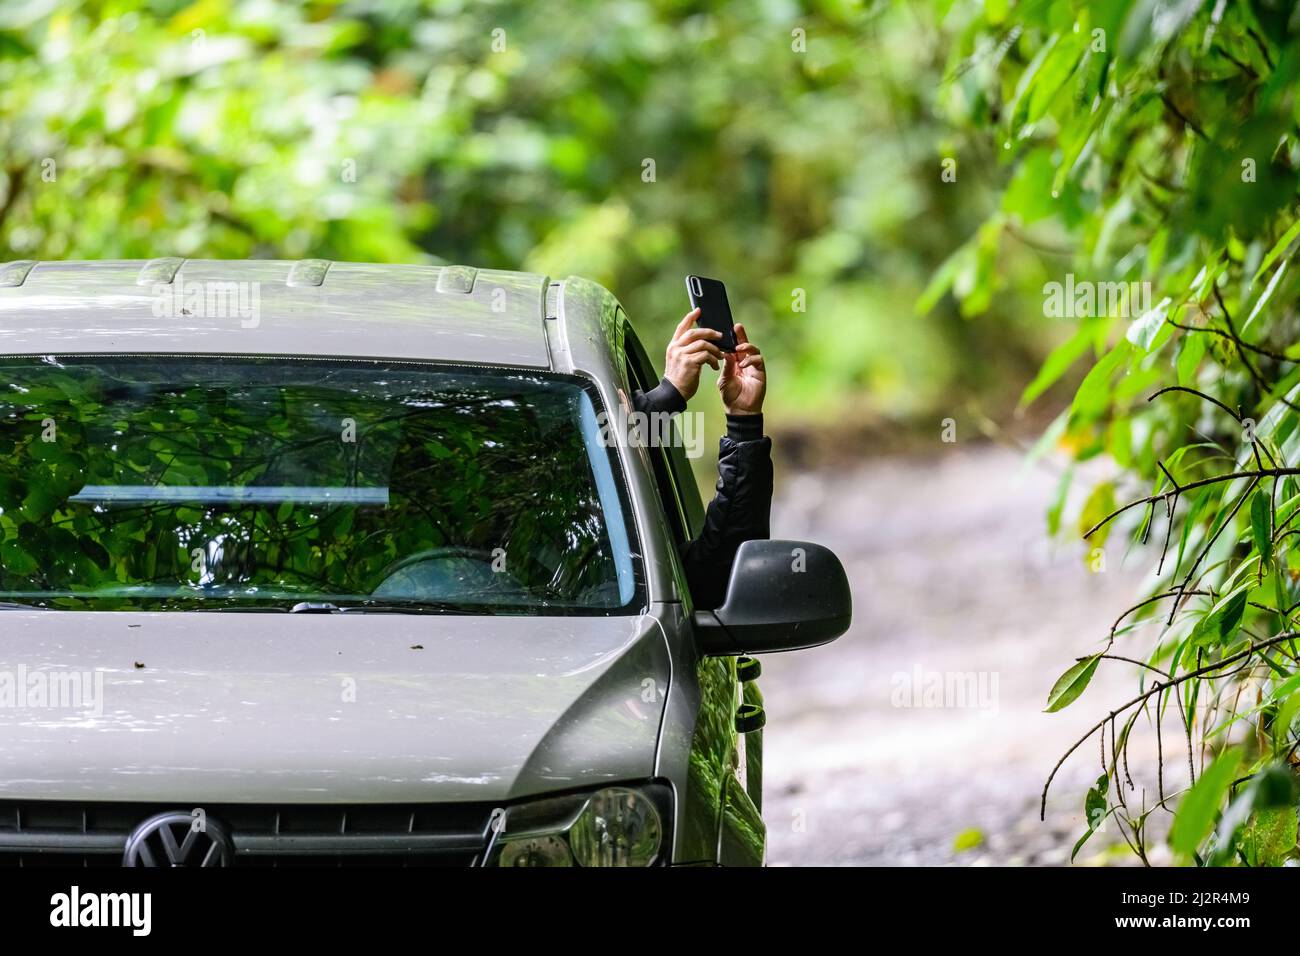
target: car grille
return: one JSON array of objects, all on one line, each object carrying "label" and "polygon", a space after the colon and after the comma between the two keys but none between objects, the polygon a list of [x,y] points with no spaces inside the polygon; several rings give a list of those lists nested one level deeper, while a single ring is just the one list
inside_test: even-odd
[{"label": "car grille", "polygon": [[[299,866],[396,865],[471,866],[486,841],[493,806],[480,804],[330,805],[203,804],[207,816],[220,820],[231,833],[237,866]],[[180,804],[98,803],[42,801],[0,801],[0,866],[120,866],[127,838],[139,824],[163,810],[191,811]]]}]

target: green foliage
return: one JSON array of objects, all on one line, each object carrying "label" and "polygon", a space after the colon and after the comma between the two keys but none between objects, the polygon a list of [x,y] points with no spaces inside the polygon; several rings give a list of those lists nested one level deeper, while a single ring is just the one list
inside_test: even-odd
[{"label": "green foliage", "polygon": [[[1015,384],[1040,357],[1046,338],[1021,310],[998,307],[980,323],[967,322],[948,300],[920,317],[911,306],[956,235],[974,228],[990,202],[986,158],[962,155],[958,184],[940,181],[941,160],[958,152],[934,113],[951,26],[927,7],[880,3],[757,4],[744,0],[685,6],[672,0],[465,4],[448,0],[334,0],[307,3],[254,0],[16,0],[0,10],[0,258],[305,257],[387,262],[438,261],[589,276],[616,291],[658,361],[668,334],[687,308],[683,276],[694,271],[725,278],[734,310],[766,353],[774,377],[770,415],[786,423],[942,417],[954,413],[954,393],[1010,406]],[[987,308],[993,292],[995,228],[955,279]]]},{"label": "green foliage", "polygon": [[1297,844],[1296,779],[1288,766],[1274,763],[1265,766],[1244,786],[1238,790],[1220,819],[1215,836],[1212,863],[1225,863],[1235,859],[1248,866],[1283,866]]},{"label": "green foliage", "polygon": [[1221,804],[1228,792],[1241,760],[1241,753],[1234,748],[1219,755],[1185,794],[1178,807],[1170,833],[1170,842],[1175,850],[1189,856],[1194,855],[1212,829]]},{"label": "green foliage", "polygon": [[1070,859],[1072,863],[1084,845],[1096,831],[1102,827],[1108,815],[1107,793],[1110,779],[1109,775],[1103,774],[1087,792],[1084,804],[1084,814],[1087,825],[1086,831],[1077,841],[1072,849]]},{"label": "green foliage", "polygon": [[[1140,856],[1151,799],[1138,811],[1122,756],[1132,729],[1164,717],[1188,743],[1187,762],[1202,769],[1178,802],[1170,842],[1184,860],[1274,865],[1295,851],[1295,797],[1289,784],[1284,797],[1254,804],[1264,776],[1292,780],[1300,689],[1295,616],[1300,603],[1296,475],[1300,473],[1300,350],[1296,350],[1298,271],[1291,260],[1300,244],[1300,22],[1289,3],[1255,0],[1230,3],[1041,0],[1012,6],[957,4],[950,15],[964,24],[944,102],[948,120],[999,150],[1008,172],[1000,205],[953,255],[959,262],[991,257],[987,230],[1019,231],[1059,253],[1044,269],[1043,299],[1049,316],[1059,288],[1086,287],[1089,296],[1063,302],[1071,330],[1022,396],[1029,404],[1086,358],[1092,364],[1050,440],[1079,459],[1108,455],[1117,473],[1087,495],[1078,523],[1093,548],[1126,532],[1153,567],[1149,601],[1133,609],[1102,650],[1142,662],[1142,696],[1092,729],[1118,750],[1107,765],[1114,786],[1091,789],[1089,807],[1103,800]],[[1070,703],[1090,673],[1084,661],[1071,668],[1052,691],[1053,710]],[[979,307],[987,294],[965,289],[941,270],[934,281]],[[1137,296],[1103,296],[1142,282]],[[1228,804],[1238,774],[1250,781]],[[1166,728],[1163,761],[1170,766],[1171,736]],[[1058,503],[1048,520],[1063,526]],[[1160,791],[1161,808],[1178,795]]]},{"label": "green foliage", "polygon": [[1046,712],[1053,712],[1063,709],[1079,697],[1090,682],[1097,669],[1099,657],[1095,655],[1075,663],[1060,677],[1050,692]]},{"label": "green foliage", "polygon": [[983,831],[977,828],[967,828],[956,835],[953,840],[952,847],[954,852],[959,853],[977,849],[985,843],[985,835]]}]

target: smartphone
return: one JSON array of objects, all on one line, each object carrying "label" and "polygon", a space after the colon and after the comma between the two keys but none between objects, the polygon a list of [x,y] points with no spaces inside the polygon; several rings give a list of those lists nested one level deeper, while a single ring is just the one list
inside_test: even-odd
[{"label": "smartphone", "polygon": [[686,278],[689,300],[692,307],[702,310],[697,326],[716,330],[722,333],[722,339],[716,343],[725,352],[736,352],[736,342],[733,320],[724,283],[719,280],[689,274]]}]

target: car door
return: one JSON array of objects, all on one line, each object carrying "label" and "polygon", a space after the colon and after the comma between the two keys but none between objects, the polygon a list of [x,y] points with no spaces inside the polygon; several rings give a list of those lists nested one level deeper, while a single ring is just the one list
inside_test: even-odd
[{"label": "car door", "polygon": [[[760,728],[741,735],[737,719],[747,712],[752,726],[756,706],[761,729],[761,695],[753,679],[741,681],[735,657],[699,657],[696,674],[701,693],[700,711],[692,744],[691,765],[692,787],[704,789],[716,814],[718,861],[727,865],[759,865],[765,860],[765,828],[759,809],[761,802],[762,733]],[[682,441],[676,440],[648,449],[655,475],[657,490],[679,553],[702,528],[705,510]],[[661,380],[630,324],[625,322],[625,346],[629,379],[633,387],[647,392]],[[688,587],[679,570],[679,590],[689,599]]]}]

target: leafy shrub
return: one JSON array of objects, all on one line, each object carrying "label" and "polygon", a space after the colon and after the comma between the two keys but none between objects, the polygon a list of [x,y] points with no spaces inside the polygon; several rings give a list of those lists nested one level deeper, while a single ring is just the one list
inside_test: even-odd
[{"label": "leafy shrub", "polygon": [[[1109,455],[1118,473],[1088,493],[1078,523],[1091,548],[1122,548],[1121,533],[1144,545],[1153,566],[1147,597],[1119,620],[1098,651],[1071,665],[1048,697],[1051,711],[1080,697],[1099,665],[1137,668],[1141,692],[1104,713],[1077,747],[1099,735],[1105,771],[1086,795],[1087,838],[1109,817],[1144,861],[1152,815],[1174,813],[1169,839],[1177,858],[1198,863],[1279,864],[1296,850],[1296,716],[1300,708],[1300,548],[1300,360],[1296,315],[1300,114],[1300,15],[1281,2],[1054,1],[955,6],[948,17],[962,21],[962,39],[953,52],[944,109],[954,125],[994,142],[1011,170],[999,207],[936,275],[933,288],[967,299],[990,292],[958,281],[963,270],[984,271],[997,292],[999,248],[1014,231],[1065,252],[1048,278],[1077,293],[1066,305],[1073,332],[1050,356],[1023,398],[1027,402],[1085,358],[1092,368],[1044,439],[1083,460]],[[1126,758],[1131,735],[1142,730],[1160,739],[1154,794],[1139,791]],[[1043,285],[1045,312],[1060,304],[1061,286]],[[1195,781],[1173,786],[1171,761]],[[1142,283],[1134,297],[1099,294]]]}]

